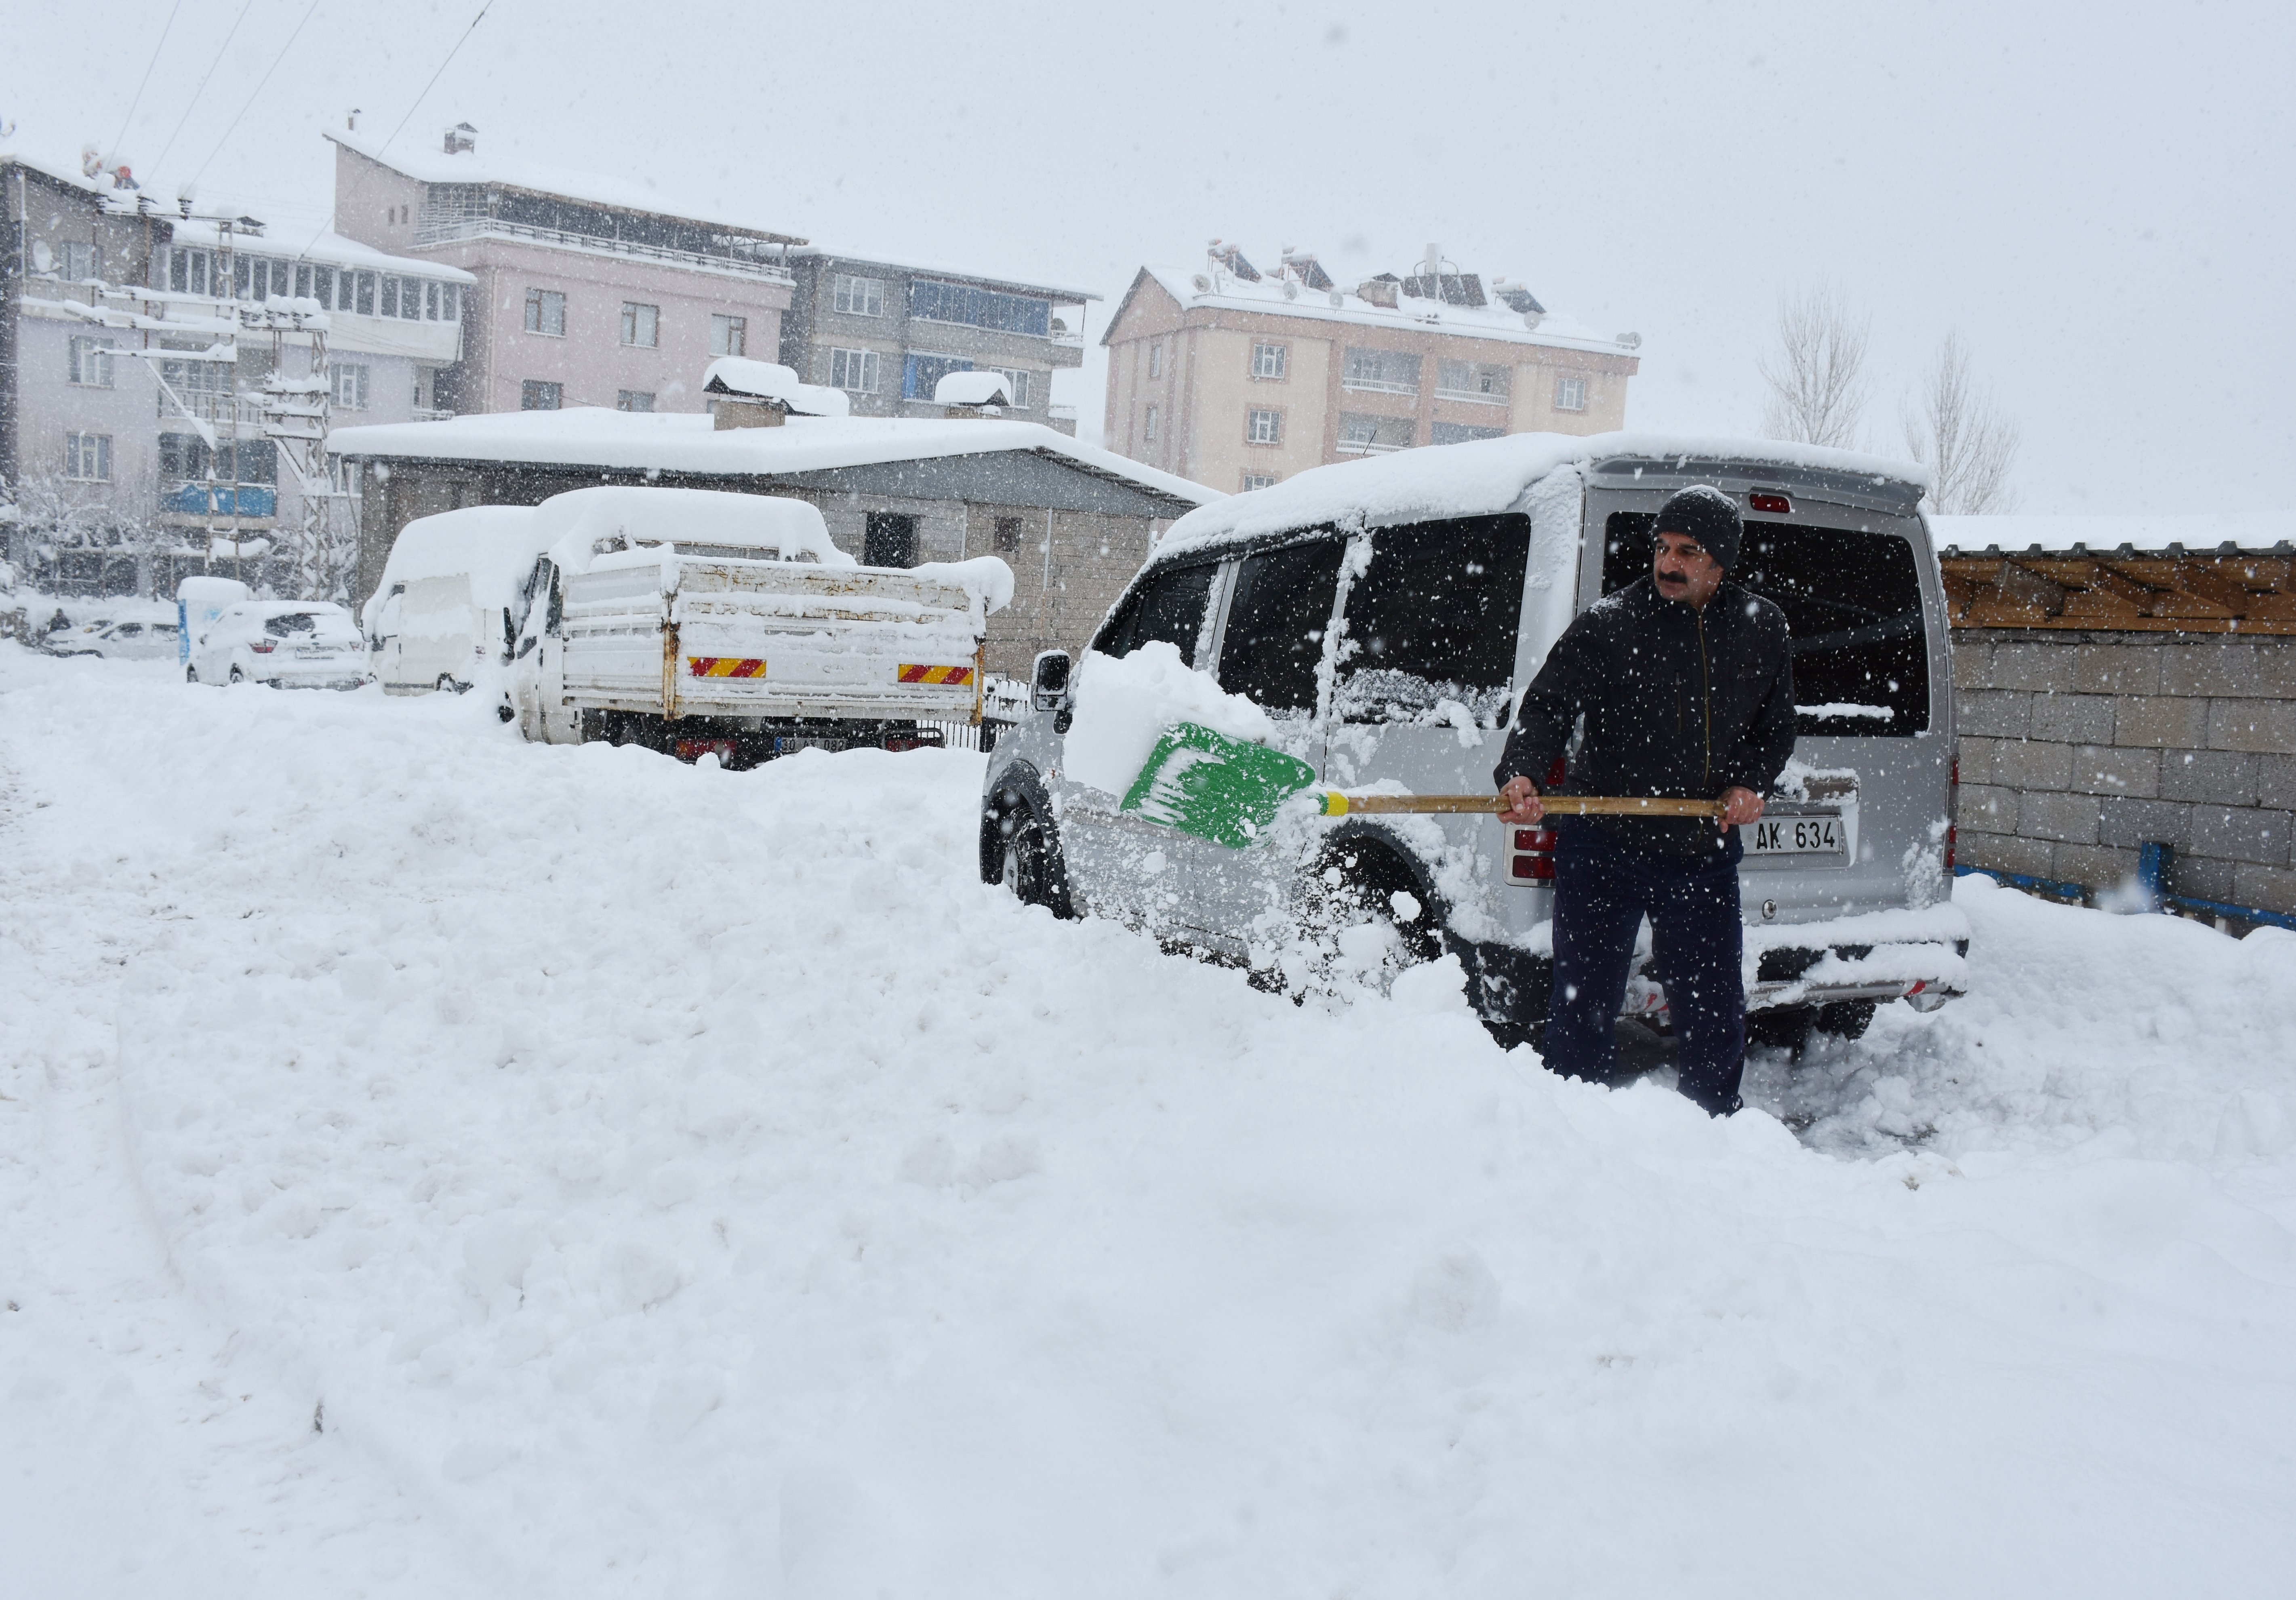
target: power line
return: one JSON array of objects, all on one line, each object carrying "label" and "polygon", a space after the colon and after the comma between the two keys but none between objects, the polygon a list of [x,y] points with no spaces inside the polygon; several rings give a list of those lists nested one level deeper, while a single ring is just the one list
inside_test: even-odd
[{"label": "power line", "polygon": [[120,128],[112,144],[112,152],[116,157],[119,152],[163,49],[183,1],[175,0],[169,17],[162,30]]},{"label": "power line", "polygon": [[252,4],[252,0],[244,0],[242,8],[208,70],[200,81],[185,111],[152,166],[152,171],[156,175],[198,103],[215,70],[219,64]]},{"label": "power line", "polygon": [[378,149],[378,155],[387,149],[403,129],[455,56],[491,8],[496,0],[486,0],[464,34],[458,38],[422,90],[415,98],[401,122]]},{"label": "power line", "polygon": [[194,174],[192,180],[194,185],[212,162],[252,106],[271,77],[318,7],[321,0],[312,0],[302,18],[290,35],[207,160]]}]

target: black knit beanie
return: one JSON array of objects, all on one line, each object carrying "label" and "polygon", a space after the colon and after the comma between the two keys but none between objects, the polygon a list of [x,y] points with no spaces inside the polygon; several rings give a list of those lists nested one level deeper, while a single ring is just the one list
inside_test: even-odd
[{"label": "black knit beanie", "polygon": [[1659,512],[1652,533],[1676,533],[1693,538],[1726,571],[1737,566],[1743,523],[1738,507],[1730,497],[1714,487],[1701,484],[1684,488],[1669,497]]}]

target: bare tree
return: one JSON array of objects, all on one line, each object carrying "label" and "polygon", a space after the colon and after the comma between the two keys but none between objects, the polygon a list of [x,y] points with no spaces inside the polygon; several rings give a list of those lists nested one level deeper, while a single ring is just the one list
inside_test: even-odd
[{"label": "bare tree", "polygon": [[2020,429],[1998,410],[1988,390],[1980,390],[1971,377],[1968,354],[1956,332],[1948,333],[1916,393],[1901,406],[1901,420],[1907,453],[1932,470],[1935,484],[1928,497],[1934,511],[1948,515],[1997,514],[2013,510],[2018,498],[2007,481],[2020,446]]},{"label": "bare tree", "polygon": [[1779,303],[1777,317],[1778,349],[1759,367],[1771,392],[1765,406],[1764,430],[1769,437],[1822,446],[1856,447],[1870,389],[1864,372],[1871,319],[1856,314],[1839,291],[1820,283]]}]

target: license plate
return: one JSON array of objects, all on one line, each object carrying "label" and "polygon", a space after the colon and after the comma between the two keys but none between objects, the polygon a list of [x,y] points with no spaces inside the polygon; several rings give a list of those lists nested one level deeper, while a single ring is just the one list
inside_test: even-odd
[{"label": "license plate", "polygon": [[1838,816],[1768,817],[1744,826],[1747,853],[1765,855],[1839,854],[1846,849],[1842,821]]}]

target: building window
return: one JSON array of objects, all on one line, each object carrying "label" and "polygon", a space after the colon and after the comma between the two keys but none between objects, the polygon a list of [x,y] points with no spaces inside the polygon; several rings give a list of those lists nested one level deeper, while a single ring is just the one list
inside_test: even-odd
[{"label": "building window", "polygon": [[99,277],[96,251],[94,243],[66,240],[62,244],[62,277],[68,283],[80,283]]},{"label": "building window", "polygon": [[1255,343],[1252,349],[1250,371],[1252,378],[1259,380],[1282,381],[1287,377],[1288,347],[1281,344],[1267,343]]},{"label": "building window", "polygon": [[996,517],[994,524],[994,547],[999,553],[1012,553],[1020,549],[1023,528],[1023,519],[1018,516],[1006,515]]},{"label": "building window", "polygon": [[1422,361],[1419,356],[1395,351],[1350,347],[1344,351],[1343,386],[1349,389],[1414,395],[1419,390]]},{"label": "building window", "polygon": [[110,353],[113,341],[88,336],[75,336],[69,341],[69,380],[72,384],[88,387],[111,388],[114,384],[113,358]]},{"label": "building window", "polygon": [[1431,426],[1431,443],[1438,446],[1505,437],[1504,427],[1471,425],[1437,421]]},{"label": "building window", "polygon": [[655,410],[655,396],[652,391],[617,390],[615,407],[619,412],[650,414]]},{"label": "building window", "polygon": [[[378,274],[371,272],[360,272],[356,275],[356,298],[352,308],[357,315],[372,316],[375,314]],[[346,274],[346,279],[353,275]]]},{"label": "building window", "polygon": [[621,341],[624,345],[644,348],[658,348],[659,308],[652,305],[626,302],[621,306]]},{"label": "building window", "polygon": [[70,431],[66,437],[65,475],[68,479],[86,481],[110,481],[112,474],[111,452],[112,436]]},{"label": "building window", "polygon": [[744,356],[746,352],[746,321],[745,317],[725,315],[712,315],[710,321],[710,353],[714,356]]},{"label": "building window", "polygon": [[521,409],[526,411],[555,410],[562,407],[562,386],[560,382],[528,380],[522,382]]},{"label": "building window", "polygon": [[908,312],[912,317],[1046,338],[1050,336],[1050,301],[936,280],[922,279],[910,282]]},{"label": "building window", "polygon": [[1415,424],[1411,419],[1386,417],[1358,414],[1343,414],[1336,449],[1341,455],[1382,454],[1410,447],[1415,443]]},{"label": "building window", "polygon": [[349,411],[363,411],[368,408],[370,370],[366,365],[355,363],[335,363],[331,367],[335,407]]},{"label": "building window", "polygon": [[563,337],[565,332],[565,297],[563,293],[529,287],[525,294],[524,327],[527,332],[546,336]]},{"label": "building window", "polygon": [[1438,393],[1445,398],[1497,403],[1505,401],[1511,393],[1511,371],[1506,365],[1445,359],[1439,362]]},{"label": "building window", "polygon": [[969,358],[911,353],[905,357],[903,398],[931,401],[939,379],[952,373],[974,371],[973,363]]},{"label": "building window", "polygon": [[1013,409],[1029,409],[1033,374],[1028,369],[993,369],[1007,380],[1008,391]]},{"label": "building window", "polygon": [[332,309],[334,305],[335,280],[334,269],[323,266],[315,266],[310,270],[309,296],[325,308]]},{"label": "building window", "polygon": [[849,315],[881,316],[884,314],[884,283],[882,279],[840,274],[832,277],[832,304],[835,311]]},{"label": "building window", "polygon": [[880,378],[880,355],[875,350],[832,349],[831,355],[831,386],[852,392],[874,393],[878,391]]},{"label": "building window", "polygon": [[1554,410],[1565,412],[1583,412],[1587,406],[1587,382],[1581,376],[1562,376],[1556,380],[1554,405]]},{"label": "building window", "polygon": [[1274,487],[1278,480],[1277,475],[1270,473],[1245,472],[1242,476],[1242,484],[1244,493]]},{"label": "building window", "polygon": [[1145,442],[1153,443],[1158,439],[1160,417],[1158,406],[1149,405],[1145,411],[1144,438]]},{"label": "building window", "polygon": [[1283,412],[1275,409],[1255,408],[1248,412],[1246,439],[1249,444],[1271,446],[1282,444]]},{"label": "building window", "polygon": [[1149,346],[1148,359],[1148,376],[1152,379],[1159,379],[1162,374],[1162,347],[1160,341],[1152,341]]}]

